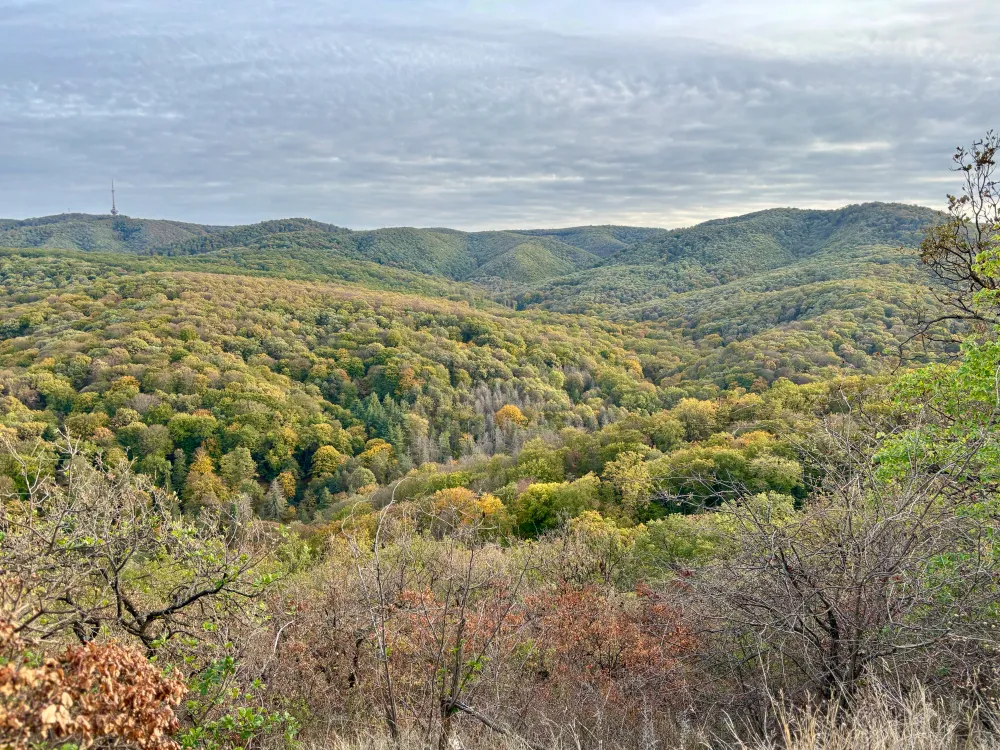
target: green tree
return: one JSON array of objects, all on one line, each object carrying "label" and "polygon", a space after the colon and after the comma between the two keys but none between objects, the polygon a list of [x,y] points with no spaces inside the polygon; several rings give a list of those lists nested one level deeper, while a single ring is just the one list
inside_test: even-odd
[{"label": "green tree", "polygon": [[266,520],[280,521],[284,518],[288,505],[285,493],[279,481],[275,479],[271,483],[257,512],[260,517]]},{"label": "green tree", "polygon": [[671,415],[679,420],[684,427],[685,437],[688,441],[699,441],[707,439],[717,428],[716,418],[718,409],[716,403],[689,398],[684,398],[671,411]]},{"label": "green tree", "polygon": [[647,463],[643,454],[631,451],[627,451],[618,455],[614,461],[606,465],[604,471],[604,477],[612,482],[620,494],[624,507],[630,512],[643,505],[648,504],[654,487],[654,482]]},{"label": "green tree", "polygon": [[348,480],[348,486],[351,491],[356,492],[367,487],[371,487],[376,485],[376,478],[374,474],[370,469],[363,467],[359,467],[352,472]]},{"label": "green tree", "polygon": [[257,466],[249,450],[244,447],[237,447],[223,456],[220,460],[219,473],[229,490],[235,490],[245,483],[254,480],[257,474]]},{"label": "green tree", "polygon": [[527,537],[536,536],[559,527],[568,520],[577,516],[585,510],[596,510],[598,505],[600,480],[591,473],[573,482],[556,482],[532,484],[516,498],[512,510],[515,518],[518,534]]}]

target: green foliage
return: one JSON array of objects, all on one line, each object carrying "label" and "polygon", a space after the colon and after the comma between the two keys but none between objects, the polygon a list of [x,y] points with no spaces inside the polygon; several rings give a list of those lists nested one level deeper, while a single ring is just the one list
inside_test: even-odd
[{"label": "green foliage", "polygon": [[[571,485],[592,473],[600,491],[582,504],[529,491],[520,532],[534,535],[586,507],[638,521],[656,518],[680,502],[716,502],[736,489],[802,494],[803,474],[794,454],[777,437],[766,450],[735,444],[743,433],[798,431],[826,407],[829,381],[847,372],[873,373],[901,338],[905,306],[922,299],[920,271],[885,243],[912,242],[916,229],[934,217],[924,210],[872,204],[831,212],[767,212],[674,232],[616,227],[481,233],[409,229],[356,232],[299,218],[225,229],[79,216],[3,224],[1,238],[42,249],[60,244],[85,250],[24,249],[0,252],[0,292],[7,304],[0,321],[0,381],[6,394],[0,421],[22,438],[51,442],[63,428],[104,459],[132,458],[137,470],[179,494],[188,513],[247,495],[261,516],[276,521],[334,516],[361,487],[378,486],[377,500],[413,467],[438,464],[402,487],[409,497],[459,484],[514,501],[533,484]],[[593,298],[581,286],[599,282]],[[474,457],[499,458],[486,466]]]},{"label": "green foliage", "polygon": [[182,749],[221,750],[226,747],[238,750],[255,746],[264,738],[281,738],[284,748],[296,748],[300,724],[288,711],[270,711],[260,705],[266,686],[258,679],[242,690],[236,685],[236,663],[231,655],[211,661],[193,677],[189,685],[187,709],[193,720],[193,725],[179,733],[176,740]]},{"label": "green foliage", "polygon": [[573,482],[553,482],[532,484],[514,500],[512,511],[514,515],[518,533],[524,536],[535,536],[554,529],[586,510],[596,509],[598,505],[600,481],[594,476],[589,474]]}]

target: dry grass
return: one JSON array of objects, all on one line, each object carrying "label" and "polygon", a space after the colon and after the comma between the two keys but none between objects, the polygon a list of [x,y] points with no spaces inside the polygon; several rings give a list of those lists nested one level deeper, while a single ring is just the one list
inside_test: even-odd
[{"label": "dry grass", "polygon": [[850,716],[833,709],[777,710],[780,736],[772,740],[747,741],[738,738],[724,746],[736,750],[906,750],[1000,750],[1000,739],[994,734],[987,733],[972,711],[947,706],[933,699],[924,690],[916,690],[904,699],[882,690],[871,690],[859,702],[859,706]]},{"label": "dry grass", "polygon": [[[718,750],[1000,750],[1000,738],[984,730],[983,725],[972,712],[947,707],[919,690],[904,699],[883,691],[873,691],[864,698],[859,709],[849,716],[830,709],[776,709],[777,736],[769,739],[750,738],[751,733],[731,724],[721,737],[712,740],[696,739],[680,743],[663,738],[635,741],[592,743],[570,731],[563,731],[560,738],[538,744],[555,750]],[[310,750],[427,750],[428,746],[417,740],[404,740],[398,748],[386,738],[369,737],[355,740],[335,739],[327,743],[311,745]],[[514,740],[493,736],[453,743],[454,750],[526,750],[526,745]]]}]

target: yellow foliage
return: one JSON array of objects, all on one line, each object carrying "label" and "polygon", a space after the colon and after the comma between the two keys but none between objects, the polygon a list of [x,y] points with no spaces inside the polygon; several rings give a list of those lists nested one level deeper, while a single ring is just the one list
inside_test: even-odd
[{"label": "yellow foliage", "polygon": [[500,499],[488,493],[481,496],[477,502],[478,508],[484,517],[488,518],[500,515],[506,512],[506,507]]},{"label": "yellow foliage", "polygon": [[134,391],[138,392],[140,389],[140,383],[134,376],[127,375],[117,379],[112,385],[110,390],[115,391]]},{"label": "yellow foliage", "polygon": [[331,445],[324,445],[317,449],[312,460],[312,475],[315,477],[330,476],[342,465],[346,462],[347,458]]},{"label": "yellow foliage", "polygon": [[439,490],[432,495],[432,507],[434,514],[443,517],[447,515],[454,515],[463,521],[472,520],[477,509],[475,493],[463,487],[456,487]]},{"label": "yellow foliage", "polygon": [[508,404],[499,409],[495,414],[496,423],[501,427],[511,424],[518,426],[525,426],[528,422],[528,420],[516,405]]},{"label": "yellow foliage", "polygon": [[213,462],[209,454],[203,449],[199,448],[195,453],[189,469],[190,472],[196,472],[206,474],[213,472],[214,468]]},{"label": "yellow foliage", "polygon": [[296,486],[296,480],[294,475],[290,472],[285,472],[279,473],[277,480],[286,498],[294,497]]},{"label": "yellow foliage", "polygon": [[440,489],[431,498],[433,515],[450,526],[470,526],[485,521],[494,526],[506,520],[506,507],[498,498],[489,493],[478,496],[469,489],[462,487]]}]

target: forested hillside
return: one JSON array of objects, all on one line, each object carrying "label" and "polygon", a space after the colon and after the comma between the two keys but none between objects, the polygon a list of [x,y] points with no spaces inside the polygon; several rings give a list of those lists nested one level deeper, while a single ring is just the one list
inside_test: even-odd
[{"label": "forested hillside", "polygon": [[165,252],[177,245],[195,237],[202,237],[213,230],[209,227],[170,221],[148,220],[134,220],[124,216],[97,216],[81,214],[65,214],[25,220],[0,220],[0,246],[27,248],[32,247],[139,253]]},{"label": "forested hillside", "polygon": [[[0,221],[0,247],[37,247],[158,255],[187,255],[239,250],[261,251],[321,250],[343,257],[456,280],[471,280],[506,289],[531,287],[534,283],[585,271],[567,285],[587,284],[589,279],[617,279],[622,272],[634,279],[647,278],[647,292],[658,294],[723,283],[826,253],[851,252],[862,248],[916,246],[922,229],[935,221],[934,212],[917,207],[887,204],[866,204],[833,211],[772,210],[675,231],[641,228],[605,226],[563,229],[465,233],[446,229],[393,228],[356,232],[306,219],[273,220],[242,227],[217,227],[106,216],[67,215],[17,221]],[[627,280],[618,284],[627,295]],[[567,282],[552,282],[566,289]]]},{"label": "forested hillside", "polygon": [[291,250],[322,250],[332,255],[457,280],[498,278],[511,283],[528,283],[596,265],[600,258],[587,250],[549,236],[502,232],[465,233],[444,229],[395,228],[356,232],[305,219],[274,220],[243,227],[205,227],[174,222],[139,220],[126,217],[63,215],[23,221],[0,221],[0,247],[36,247],[156,255],[191,255],[228,251],[262,251],[275,254]]},{"label": "forested hillside", "polygon": [[[623,423],[722,398],[706,435],[737,418],[748,432],[791,387],[815,383],[806,400],[822,399],[826,384],[844,376],[879,375],[900,364],[901,347],[909,340],[906,317],[935,304],[916,256],[887,243],[912,243],[932,214],[922,209],[870,205],[829,212],[777,210],[675,232],[609,227],[519,233],[405,229],[354,232],[305,220],[274,221],[248,227],[216,228],[136,221],[137,233],[106,251],[10,249],[0,253],[4,310],[0,322],[0,377],[8,400],[1,420],[19,435],[54,441],[64,431],[116,460],[127,458],[159,485],[177,491],[188,510],[243,491],[263,507],[265,493],[280,486],[282,510],[260,511],[277,519],[287,512],[307,521],[351,499],[365,477],[382,486],[423,463],[517,454],[534,439],[557,456],[581,439],[614,442]],[[657,439],[646,425],[618,446],[648,451],[679,447],[698,432],[681,412]],[[111,234],[122,219],[53,218],[46,226],[49,238],[73,237],[81,226]],[[474,274],[506,284],[560,275],[512,302],[504,293],[456,278]],[[618,453],[610,449],[603,458],[577,459],[544,475],[563,480],[601,471]],[[124,252],[137,236],[165,241],[164,225],[190,234],[159,251]],[[190,475],[191,465],[205,465],[213,477],[238,460],[238,474],[200,486]],[[942,356],[947,347],[909,350],[910,363]],[[626,290],[650,268],[653,276],[632,300]],[[602,279],[611,288],[607,296],[579,290]],[[520,470],[507,468],[499,476],[513,482]],[[570,311],[556,312],[566,298],[575,299]],[[7,231],[9,237],[34,228],[22,225]],[[656,282],[672,275],[674,288]]]},{"label": "forested hillside", "polygon": [[[439,747],[617,748],[808,747],[809,732],[849,738],[829,747],[873,746],[865,721],[931,737],[922,747],[989,747],[996,695],[994,625],[997,615],[996,400],[997,216],[976,224],[955,201],[946,215],[915,207],[873,203],[830,212],[777,209],[675,231],[610,226],[478,233],[412,228],[354,231],[299,218],[226,228],[79,215],[0,222],[0,339],[0,747],[107,746],[154,748]],[[967,174],[989,174],[997,142],[986,158],[976,151]]]}]

